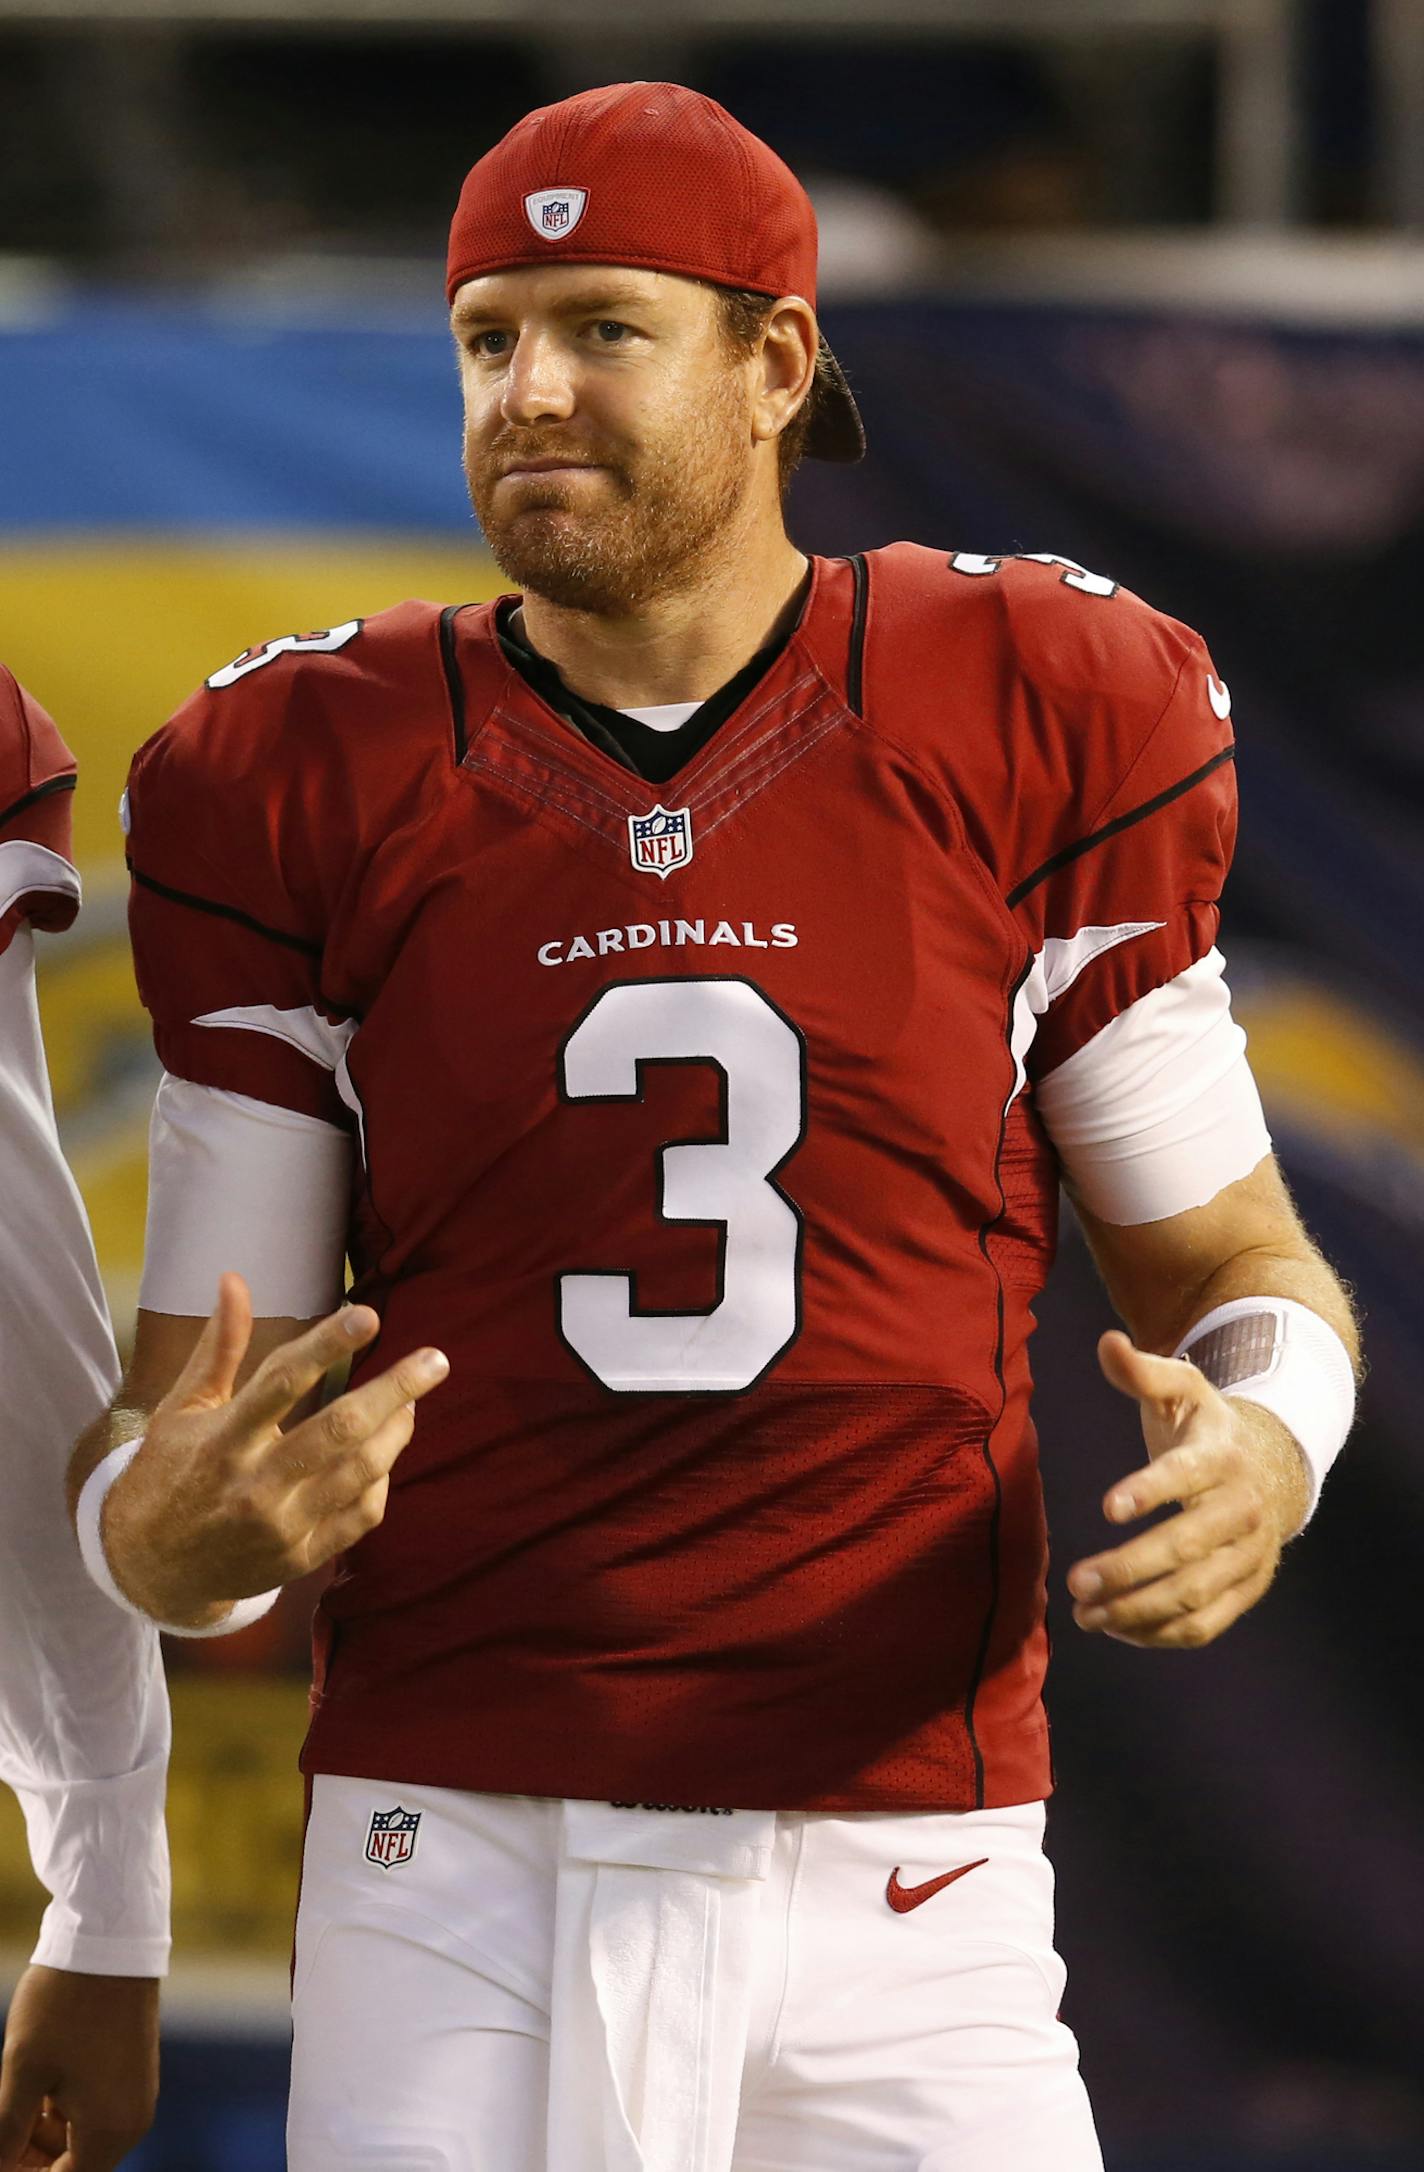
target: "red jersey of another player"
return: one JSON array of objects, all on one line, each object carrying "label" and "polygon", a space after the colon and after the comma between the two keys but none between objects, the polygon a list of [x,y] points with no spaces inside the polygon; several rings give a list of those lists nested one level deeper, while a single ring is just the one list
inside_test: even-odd
[{"label": "red jersey of another player", "polygon": [[0,665],[0,953],[6,948],[22,921],[54,932],[70,926],[78,910],[79,882],[71,860],[72,796],[76,780],[76,765],[49,715],[4,667]]},{"label": "red jersey of another player", "polygon": [[1234,827],[1229,737],[1199,638],[1078,568],[895,547],[850,560],[817,560],[798,627],[755,686],[669,785],[643,782],[544,703],[501,647],[496,606],[403,605],[367,622],[253,651],[216,677],[138,756],[131,776],[133,929],[140,985],[169,1071],[351,1126],[359,1145],[348,1245],[358,1291],[384,1318],[363,1374],[431,1341],[453,1362],[394,1472],[386,1521],[345,1558],[321,1606],[309,1769],[495,1791],[834,1811],[969,1808],[1047,1793],[1043,1518],[1028,1405],[1030,1309],[1053,1253],[1058,1164],[1034,1112],[1033,1082],[1210,948]]}]

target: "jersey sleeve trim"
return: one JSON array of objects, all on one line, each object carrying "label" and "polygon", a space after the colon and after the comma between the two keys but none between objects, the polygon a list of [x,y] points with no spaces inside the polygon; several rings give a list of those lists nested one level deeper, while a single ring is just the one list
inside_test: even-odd
[{"label": "jersey sleeve trim", "polygon": [[1016,1068],[1014,1098],[1027,1083],[1026,1059],[1037,1034],[1039,1020],[1096,959],[1122,944],[1161,930],[1166,924],[1160,921],[1135,921],[1109,925],[1088,925],[1069,938],[1047,938],[1041,950],[1034,954],[1015,991],[1012,1018],[1011,1048]]},{"label": "jersey sleeve trim", "polygon": [[323,955],[322,945],[268,926],[237,908],[174,888],[142,873],[129,858],[127,863],[129,874],[136,884],[173,903],[234,922],[250,932],[312,958],[321,959]]},{"label": "jersey sleeve trim", "polygon": [[1221,750],[1188,776],[1093,832],[1053,854],[1009,892],[1005,902],[1013,910],[1044,880],[1112,838],[1187,794],[1223,765],[1234,760],[1235,747],[1229,746]]},{"label": "jersey sleeve trim", "polygon": [[167,1072],[196,1088],[236,1091],[255,1103],[270,1105],[339,1130],[349,1129],[345,1110],[352,1108],[347,1085],[347,1052],[360,1024],[355,1017],[327,1018],[313,1005],[285,1006],[254,1004],[224,1007],[195,1017],[183,1025],[159,1025],[154,1038]]},{"label": "jersey sleeve trim", "polygon": [[0,828],[4,827],[33,805],[53,794],[75,790],[77,783],[77,773],[70,773],[53,777],[28,790],[9,806],[0,811]]},{"label": "jersey sleeve trim", "polygon": [[283,1008],[268,1005],[244,1005],[225,1008],[195,1017],[191,1022],[194,1027],[244,1030],[261,1033],[283,1042],[332,1073],[341,1067],[351,1040],[357,1030],[357,1021],[352,1017],[335,1024],[323,1017],[312,1005]]},{"label": "jersey sleeve trim", "polygon": [[77,902],[81,894],[81,880],[72,863],[46,846],[23,839],[0,840],[0,914],[4,914],[20,901],[34,894],[53,893]]},{"label": "jersey sleeve trim", "polygon": [[49,932],[58,932],[69,926],[76,916],[82,894],[80,877],[70,861],[46,846],[24,839],[0,840],[0,954],[7,950],[17,925],[24,919]]}]

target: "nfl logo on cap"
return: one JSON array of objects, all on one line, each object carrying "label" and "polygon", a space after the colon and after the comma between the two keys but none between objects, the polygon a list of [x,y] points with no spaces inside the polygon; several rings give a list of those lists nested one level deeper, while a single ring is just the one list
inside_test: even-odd
[{"label": "nfl logo on cap", "polygon": [[365,1851],[366,1859],[387,1870],[409,1861],[414,1853],[422,1812],[410,1812],[399,1805],[390,1810],[373,1812],[368,1829]]},{"label": "nfl logo on cap", "polygon": [[581,188],[560,188],[533,192],[524,197],[524,208],[531,227],[541,239],[556,241],[569,235],[580,222],[587,204],[587,191]]},{"label": "nfl logo on cap", "polygon": [[636,870],[654,873],[664,880],[675,869],[690,862],[693,852],[691,816],[689,809],[669,810],[658,804],[648,815],[628,817],[631,861]]}]

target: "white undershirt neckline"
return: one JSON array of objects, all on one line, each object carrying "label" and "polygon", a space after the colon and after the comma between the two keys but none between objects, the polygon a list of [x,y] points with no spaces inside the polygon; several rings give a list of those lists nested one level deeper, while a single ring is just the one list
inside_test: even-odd
[{"label": "white undershirt neckline", "polygon": [[[703,698],[688,702],[677,702],[637,707],[618,708],[618,713],[656,732],[671,733],[681,728],[704,704]],[[524,628],[522,606],[513,613],[511,628],[522,642],[527,642],[528,637]]]},{"label": "white undershirt neckline", "polygon": [[705,704],[699,701],[678,702],[634,708],[621,708],[619,713],[656,732],[671,733],[681,728]]}]

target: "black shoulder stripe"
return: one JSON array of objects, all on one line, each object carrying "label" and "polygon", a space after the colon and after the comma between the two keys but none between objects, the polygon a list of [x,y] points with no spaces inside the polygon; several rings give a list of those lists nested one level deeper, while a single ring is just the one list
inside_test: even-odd
[{"label": "black shoulder stripe", "polygon": [[1224,764],[1234,759],[1234,745],[1224,749],[1182,780],[1087,836],[1055,853],[1009,892],[1006,902],[1010,909],[1014,908],[1037,886],[1055,872],[1184,795]]},{"label": "black shoulder stripe", "polygon": [[852,712],[859,718],[863,713],[863,655],[866,625],[868,590],[868,571],[864,554],[855,553],[849,559],[854,581],[854,600],[847,675],[847,699]]},{"label": "black shoulder stripe", "polygon": [[464,603],[445,607],[440,616],[440,646],[450,708],[456,764],[463,763],[468,746],[465,691],[456,653],[455,636],[455,620],[459,612],[468,607]]},{"label": "black shoulder stripe", "polygon": [[172,902],[193,910],[227,919],[268,940],[317,959],[323,956],[321,945],[269,927],[238,909],[173,888],[143,874],[128,860],[126,864],[133,880],[142,887]]},{"label": "black shoulder stripe", "polygon": [[0,828],[5,825],[35,803],[58,792],[75,790],[77,780],[75,773],[52,778],[28,791],[8,807],[0,811]]}]

